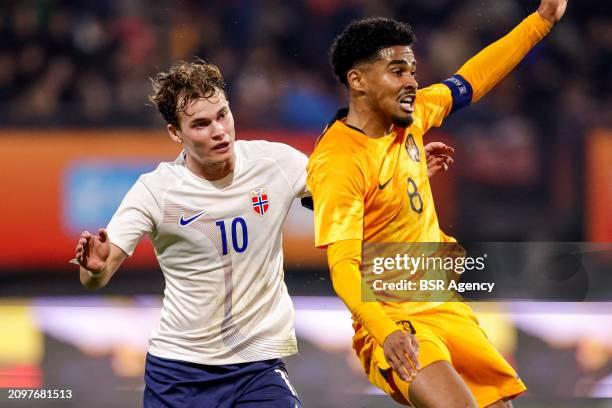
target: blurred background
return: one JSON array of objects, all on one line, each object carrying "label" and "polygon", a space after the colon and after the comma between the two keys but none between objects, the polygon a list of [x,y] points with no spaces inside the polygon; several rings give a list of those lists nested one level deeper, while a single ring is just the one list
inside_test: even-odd
[{"label": "blurred background", "polygon": [[[4,176],[0,184],[0,407],[19,403],[8,399],[8,388],[72,389],[72,400],[27,402],[37,406],[138,406],[141,400],[143,368],[148,335],[157,323],[163,283],[150,243],[145,241],[107,288],[92,294],[79,286],[76,268],[68,266],[79,232],[104,226],[137,176],[178,155],[177,146],[168,139],[158,114],[147,102],[150,78],[179,59],[190,60],[197,56],[220,66],[227,83],[239,139],[263,139],[285,142],[309,154],[321,129],[347,101],[329,66],[327,51],[335,35],[353,19],[370,16],[394,17],[412,23],[417,36],[418,79],[421,88],[449,77],[472,55],[505,33],[539,6],[536,0],[453,1],[449,0],[306,0],[146,1],[142,0],[6,1],[0,3],[0,168]],[[594,0],[571,1],[565,18],[494,91],[477,104],[448,118],[442,127],[429,132],[428,141],[441,140],[456,148],[455,166],[432,181],[442,228],[461,242],[516,241],[612,243],[612,4]],[[475,307],[490,338],[518,370],[530,389],[515,407],[612,407],[612,302],[515,302],[503,303],[477,303]],[[288,219],[284,235],[286,280],[297,307],[296,325],[301,354],[287,359],[291,378],[306,407],[390,407],[396,405],[368,385],[351,350],[350,315],[333,295],[323,252],[313,249],[312,214],[296,205]],[[612,257],[599,258],[597,271],[612,272]]]}]

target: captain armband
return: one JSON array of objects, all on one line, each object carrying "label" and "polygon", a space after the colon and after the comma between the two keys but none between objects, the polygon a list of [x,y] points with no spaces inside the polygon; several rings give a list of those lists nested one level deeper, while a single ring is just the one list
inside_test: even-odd
[{"label": "captain armband", "polygon": [[450,113],[452,113],[471,104],[473,92],[471,84],[464,78],[460,75],[457,74],[441,82],[445,85],[450,89],[453,101],[452,108]]}]

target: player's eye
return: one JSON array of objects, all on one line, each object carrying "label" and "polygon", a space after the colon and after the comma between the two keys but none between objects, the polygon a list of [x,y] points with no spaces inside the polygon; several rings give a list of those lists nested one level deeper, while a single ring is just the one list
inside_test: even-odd
[{"label": "player's eye", "polygon": [[403,72],[401,69],[396,69],[392,71],[393,74],[397,76],[401,76]]}]

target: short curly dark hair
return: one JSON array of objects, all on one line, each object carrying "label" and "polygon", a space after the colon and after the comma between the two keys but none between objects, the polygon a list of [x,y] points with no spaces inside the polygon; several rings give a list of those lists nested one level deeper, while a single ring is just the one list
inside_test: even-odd
[{"label": "short curly dark hair", "polygon": [[374,60],[381,49],[397,45],[412,45],[415,40],[414,32],[409,24],[386,18],[379,17],[354,21],[347,26],[340,35],[336,37],[330,49],[330,61],[336,75],[343,84],[347,86],[347,72],[357,64],[361,62]]},{"label": "short curly dark hair", "polygon": [[151,78],[153,89],[153,94],[149,96],[149,100],[156,106],[165,121],[180,128],[179,119],[179,113],[184,112],[189,102],[196,99],[208,98],[220,91],[227,97],[224,80],[218,67],[203,60],[197,59],[192,62],[178,61],[168,71],[157,74],[155,78]]}]

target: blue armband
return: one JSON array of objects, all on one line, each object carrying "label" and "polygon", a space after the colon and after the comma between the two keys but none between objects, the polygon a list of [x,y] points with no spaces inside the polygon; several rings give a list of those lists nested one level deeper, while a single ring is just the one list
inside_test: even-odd
[{"label": "blue armband", "polygon": [[472,96],[473,92],[471,84],[464,78],[460,75],[457,74],[441,82],[445,85],[450,89],[453,101],[452,108],[450,114],[462,108],[470,105],[472,100]]}]

